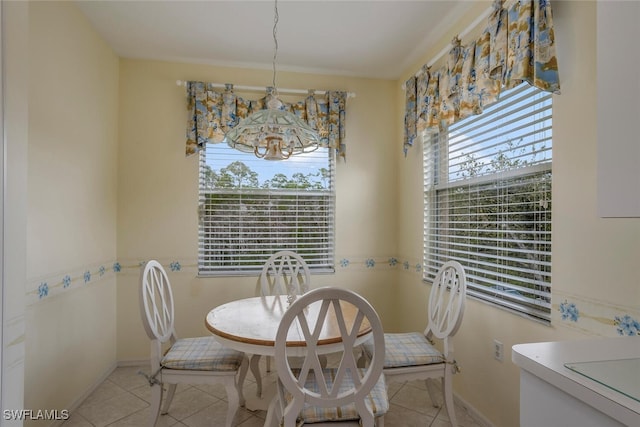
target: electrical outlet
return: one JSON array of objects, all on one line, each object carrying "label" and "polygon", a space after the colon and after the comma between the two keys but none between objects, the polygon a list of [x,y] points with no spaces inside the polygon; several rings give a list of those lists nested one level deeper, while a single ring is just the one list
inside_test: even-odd
[{"label": "electrical outlet", "polygon": [[502,362],[504,359],[503,343],[499,341],[494,339],[493,344],[493,348],[494,358],[499,361]]}]

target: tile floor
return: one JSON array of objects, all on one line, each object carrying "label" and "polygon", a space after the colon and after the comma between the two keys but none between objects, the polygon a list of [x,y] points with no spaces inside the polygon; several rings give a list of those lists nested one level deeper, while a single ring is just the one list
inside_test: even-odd
[{"label": "tile floor", "polygon": [[[63,427],[140,427],[147,426],[149,413],[150,389],[144,377],[137,373],[141,370],[147,372],[149,366],[117,368],[76,410],[72,411],[69,419],[63,423]],[[211,427],[224,426],[227,405],[225,389],[221,386],[179,386],[168,414],[160,417],[157,426],[196,427]],[[385,416],[385,427],[450,427],[445,409],[436,408],[431,405],[424,382],[419,381],[400,384],[389,384],[390,411]],[[253,412],[241,407],[235,418],[237,427],[263,427],[266,412],[262,411]],[[456,413],[460,427],[480,427],[480,424],[474,421],[463,407],[456,406]],[[245,396],[255,395],[256,385],[252,374],[248,373],[244,387]],[[276,378],[274,372],[267,374],[264,364],[260,370],[265,374],[263,384]]]}]

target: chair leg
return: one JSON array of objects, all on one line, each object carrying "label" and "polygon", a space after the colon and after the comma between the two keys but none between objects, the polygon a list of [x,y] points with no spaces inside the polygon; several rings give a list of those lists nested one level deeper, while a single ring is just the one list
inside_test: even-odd
[{"label": "chair leg", "polygon": [[298,404],[297,402],[293,401],[283,409],[282,424],[280,424],[284,427],[295,427],[297,424],[297,418],[303,408],[303,403],[301,402]]},{"label": "chair leg", "polygon": [[328,359],[327,361],[327,356],[323,354],[319,355],[318,356],[319,361],[321,365],[321,366],[323,369],[327,367]]},{"label": "chair leg", "polygon": [[[433,406],[434,407],[438,408],[440,406],[437,399],[437,394],[438,394],[432,379],[426,379],[425,382],[427,390]],[[444,394],[444,389],[443,392]]]},{"label": "chair leg", "polygon": [[452,427],[458,427],[457,420],[455,413],[453,397],[452,388],[452,375],[450,372],[446,372],[442,380],[442,384],[444,400],[447,411]]},{"label": "chair leg", "polygon": [[161,413],[163,415],[167,414],[172,401],[177,387],[177,384],[169,384],[168,386],[167,395]]},{"label": "chair leg", "polygon": [[376,418],[376,427],[384,427],[384,415],[381,416]]},{"label": "chair leg", "polygon": [[236,383],[235,376],[225,381],[225,385],[227,396],[228,403],[227,414],[226,420],[225,427],[232,427],[235,416],[238,409],[240,405],[241,400],[241,396]]},{"label": "chair leg", "polygon": [[240,399],[239,406],[245,406],[245,400],[243,392],[244,380],[245,380],[249,365],[249,360],[247,356],[245,356],[241,364],[237,378],[236,387],[238,391]]},{"label": "chair leg", "polygon": [[257,386],[257,392],[256,394],[259,399],[262,395],[262,381],[259,366],[260,355],[252,355],[250,359],[250,368],[255,378]]},{"label": "chair leg", "polygon": [[357,360],[357,367],[360,368],[366,368],[368,362],[368,358],[365,351],[364,350],[361,345],[359,349],[360,353],[360,355]]},{"label": "chair leg", "polygon": [[269,404],[265,420],[264,427],[275,427],[279,425],[278,420],[282,418],[282,414],[278,414],[278,403],[279,403],[278,399],[274,397]]},{"label": "chair leg", "polygon": [[162,400],[163,392],[163,384],[154,384],[151,388],[151,401],[150,410],[149,427],[155,427],[160,413],[160,408]]},{"label": "chair leg", "polygon": [[376,422],[373,413],[369,411],[366,406],[364,401],[359,401],[355,403],[356,409],[360,416],[360,425],[363,427],[375,427]]}]

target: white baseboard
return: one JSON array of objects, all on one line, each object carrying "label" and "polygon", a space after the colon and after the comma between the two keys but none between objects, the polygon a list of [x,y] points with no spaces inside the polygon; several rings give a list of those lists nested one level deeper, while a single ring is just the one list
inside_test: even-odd
[{"label": "white baseboard", "polygon": [[495,425],[490,422],[485,416],[474,407],[467,402],[454,392],[454,401],[461,406],[464,407],[467,412],[480,426],[485,427],[495,427]]},{"label": "white baseboard", "polygon": [[[105,371],[84,393],[74,400],[74,402],[67,408],[70,414],[74,412],[102,383],[106,380],[117,367],[117,363],[113,362]],[[55,420],[49,427],[60,427],[64,422],[64,420]]]},{"label": "white baseboard", "polygon": [[148,367],[150,363],[150,359],[142,359],[134,360],[136,359],[132,360],[128,360],[118,361],[117,363],[117,367],[133,367],[137,366],[144,367]]},{"label": "white baseboard", "polygon": [[[70,413],[74,412],[114,371],[117,367],[133,367],[138,366],[142,367],[147,366],[148,368],[150,362],[149,359],[142,359],[138,360],[128,360],[115,362],[108,368],[105,371],[91,386],[68,407]],[[56,420],[48,427],[61,427],[65,420]]]},{"label": "white baseboard", "polygon": [[[485,416],[474,407],[454,392],[453,395],[455,405],[456,404],[463,407],[474,421],[482,427],[495,427],[495,425],[488,420]],[[442,393],[441,384],[439,381],[432,381],[432,383],[440,393]]]}]

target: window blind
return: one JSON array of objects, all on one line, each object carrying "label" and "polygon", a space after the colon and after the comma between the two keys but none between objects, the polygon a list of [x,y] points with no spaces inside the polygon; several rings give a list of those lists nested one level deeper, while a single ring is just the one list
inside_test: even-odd
[{"label": "window blind", "polygon": [[267,161],[231,148],[222,143],[207,145],[200,156],[199,215],[199,274],[204,275],[222,274],[229,275],[255,274],[259,272],[268,257],[278,250],[292,250],[301,255],[313,271],[334,271],[334,229],[335,217],[334,170],[335,160],[331,149],[321,148],[311,153],[294,156],[285,161]]},{"label": "window blind", "polygon": [[544,321],[550,321],[551,270],[552,95],[524,84],[503,93],[499,101],[479,115],[462,120],[449,127],[445,133],[425,135],[424,164],[425,189],[424,244],[424,280],[432,280],[442,264],[450,259],[461,261],[467,273],[469,295]]}]

